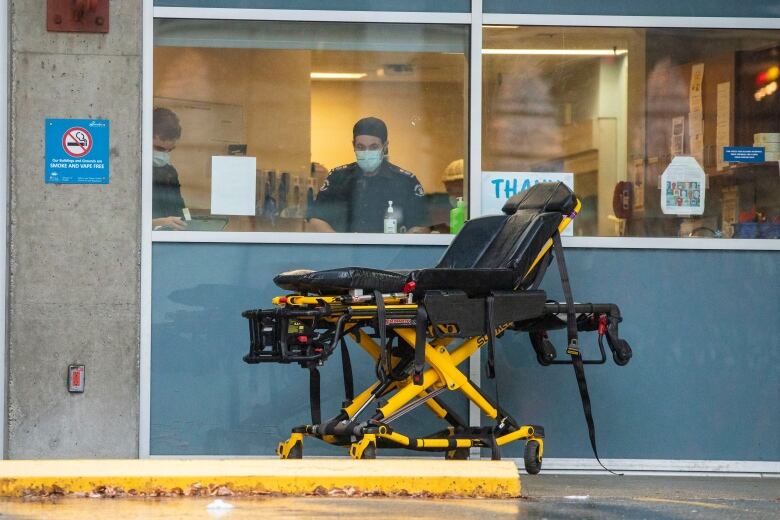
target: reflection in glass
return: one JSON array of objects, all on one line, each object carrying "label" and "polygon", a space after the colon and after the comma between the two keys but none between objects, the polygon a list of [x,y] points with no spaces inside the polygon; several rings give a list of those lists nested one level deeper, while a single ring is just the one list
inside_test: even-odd
[{"label": "reflection in glass", "polygon": [[[183,203],[192,216],[190,220],[153,223],[161,229],[177,229],[172,223],[190,230],[263,231],[308,231],[383,232],[381,218],[393,196],[395,209],[409,221],[397,228],[409,232],[448,232],[450,201],[444,182],[445,170],[451,162],[467,158],[467,27],[443,25],[182,20],[167,19],[155,21],[154,104],[172,111],[180,121],[181,135],[168,158],[176,171]],[[226,155],[256,157],[255,192],[241,191],[225,202],[243,206],[247,196],[255,199],[255,214],[211,214],[215,193],[212,157]],[[345,179],[371,196],[353,196],[342,192],[330,202],[347,215],[348,224],[335,220],[324,226],[310,220],[322,188],[334,184],[335,169],[355,171]],[[378,150],[359,150],[352,132],[356,122],[371,115],[385,122],[388,135]],[[382,153],[383,165],[395,165],[396,176],[388,179],[389,185],[377,183],[371,174],[385,170],[359,167],[360,156]],[[392,191],[412,173],[409,191],[416,199]],[[381,206],[380,221],[367,209]],[[156,181],[152,191],[164,188]]]},{"label": "reflection in glass", "polygon": [[[780,238],[780,178],[776,161],[780,158],[780,95],[775,94],[780,73],[780,31],[716,29],[647,29],[486,26],[483,47],[483,171],[515,175],[530,183],[550,176],[551,171],[572,173],[574,187],[584,206],[574,225],[576,236],[683,236],[761,238]],[[706,175],[706,198],[698,216],[678,215],[674,205],[685,205],[681,195],[667,204],[661,196],[660,178],[675,156],[692,156]],[[724,147],[764,147],[765,155],[758,162],[730,162],[724,158]]]}]

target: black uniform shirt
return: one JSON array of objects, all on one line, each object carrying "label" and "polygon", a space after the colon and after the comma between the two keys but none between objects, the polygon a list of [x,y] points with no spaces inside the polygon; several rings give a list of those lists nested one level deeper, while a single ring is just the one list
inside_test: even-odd
[{"label": "black uniform shirt", "polygon": [[376,232],[380,233],[384,231],[384,216],[388,206],[388,201],[392,201],[399,232],[402,225],[408,228],[427,225],[423,187],[414,175],[385,160],[374,175],[366,175],[357,163],[351,163],[332,170],[321,188],[314,202],[309,208],[307,218],[316,218],[328,222],[337,232]]},{"label": "black uniform shirt", "polygon": [[181,193],[181,188],[177,171],[171,164],[153,168],[153,191],[152,195],[153,203],[153,218],[159,218],[171,216],[183,217],[182,210],[185,206]]}]

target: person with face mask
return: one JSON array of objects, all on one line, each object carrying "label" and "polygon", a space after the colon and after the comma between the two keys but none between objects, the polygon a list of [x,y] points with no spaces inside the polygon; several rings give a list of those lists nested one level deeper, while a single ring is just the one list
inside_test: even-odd
[{"label": "person with face mask", "polygon": [[161,228],[169,230],[183,230],[187,227],[183,217],[182,210],[186,207],[181,194],[181,187],[178,175],[170,160],[170,153],[175,147],[181,136],[181,127],[178,118],[174,112],[165,108],[155,108],[153,112],[153,188],[152,195],[153,229]]},{"label": "person with face mask", "polygon": [[388,129],[383,121],[374,117],[368,117],[358,121],[353,128],[353,147],[356,158],[355,162],[333,169],[325,180],[307,214],[307,231],[340,232],[383,232],[385,214],[391,200],[398,232],[428,232],[423,188],[413,174],[389,162],[388,158]]}]

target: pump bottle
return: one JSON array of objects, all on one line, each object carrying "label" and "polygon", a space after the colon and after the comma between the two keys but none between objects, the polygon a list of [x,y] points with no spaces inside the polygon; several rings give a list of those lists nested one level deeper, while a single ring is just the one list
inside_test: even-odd
[{"label": "pump bottle", "polygon": [[393,201],[388,201],[388,206],[386,212],[384,216],[384,233],[397,233],[397,219],[393,207]]}]

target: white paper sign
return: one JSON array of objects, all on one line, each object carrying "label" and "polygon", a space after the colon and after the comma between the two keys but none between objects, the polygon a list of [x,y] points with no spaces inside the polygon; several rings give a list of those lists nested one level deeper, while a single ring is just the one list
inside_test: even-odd
[{"label": "white paper sign", "polygon": [[[572,173],[552,172],[484,172],[482,178],[482,214],[486,215],[495,214],[500,214],[504,205],[509,198],[528,189],[532,186],[541,182],[561,182],[574,191],[574,177]],[[562,236],[573,236],[573,222],[562,232]]]},{"label": "white paper sign", "polygon": [[211,181],[211,214],[218,215],[255,215],[256,201],[256,157],[212,156]]},{"label": "white paper sign", "polygon": [[694,157],[686,156],[679,156],[674,158],[662,175],[661,182],[661,207],[664,214],[679,215],[700,215],[704,212],[706,175],[704,171]]},{"label": "white paper sign", "polygon": [[730,141],[731,127],[731,82],[725,82],[717,85],[716,127],[716,146],[717,168],[718,172],[724,170],[728,167],[728,162],[724,161],[723,149],[731,145]]}]

